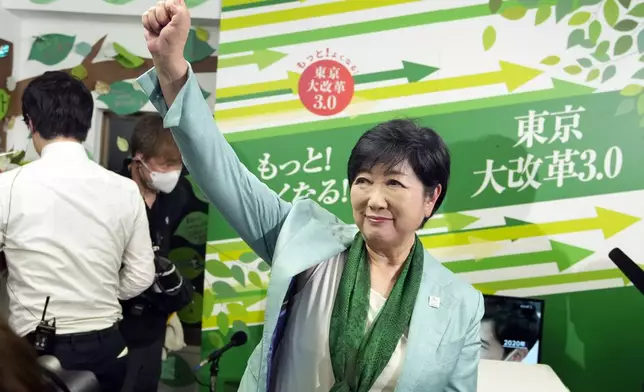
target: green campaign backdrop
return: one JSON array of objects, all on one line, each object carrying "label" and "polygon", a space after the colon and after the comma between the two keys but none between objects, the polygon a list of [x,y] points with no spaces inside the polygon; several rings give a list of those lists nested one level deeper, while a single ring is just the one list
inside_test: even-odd
[{"label": "green campaign backdrop", "polygon": [[[445,203],[437,215],[419,233],[424,246],[444,264],[484,293],[545,298],[546,304],[542,362],[549,364],[572,391],[642,390],[644,300],[607,257],[608,250],[619,246],[637,261],[643,261],[644,168],[644,3],[625,0],[456,0],[448,2],[389,0],[369,2],[224,1],[215,119],[246,167],[286,200],[310,197],[350,224],[349,185],[346,181],[346,161],[358,136],[376,124],[393,118],[412,118],[437,130],[448,143],[453,158],[452,175]],[[271,272],[211,206],[210,210],[203,299],[202,354],[223,345],[234,331],[244,329],[251,335],[248,345],[228,353],[221,367],[220,387],[235,391],[249,355],[261,336],[265,296]]]}]

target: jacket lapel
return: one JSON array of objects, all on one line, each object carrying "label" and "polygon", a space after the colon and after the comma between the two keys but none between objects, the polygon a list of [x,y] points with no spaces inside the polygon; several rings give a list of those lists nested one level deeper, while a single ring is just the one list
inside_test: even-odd
[{"label": "jacket lapel", "polygon": [[413,343],[408,345],[403,366],[403,370],[395,391],[411,392],[423,379],[422,374],[440,362],[440,355],[439,350],[454,310],[455,300],[449,289],[449,283],[453,278],[444,272],[440,263],[425,252],[424,268],[421,286],[417,297],[409,331],[408,341]]}]

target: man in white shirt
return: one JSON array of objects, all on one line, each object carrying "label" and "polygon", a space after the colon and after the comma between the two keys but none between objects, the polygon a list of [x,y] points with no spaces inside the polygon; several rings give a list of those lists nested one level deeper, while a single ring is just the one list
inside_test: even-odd
[{"label": "man in white shirt", "polygon": [[52,352],[67,370],[89,370],[95,373],[104,391],[117,391],[121,388],[127,368],[127,348],[117,326],[122,316],[119,301],[135,297],[152,285],[154,274],[153,253],[144,203],[137,186],[134,182],[104,168],[89,159],[82,144],[91,126],[93,110],[93,99],[88,89],[78,80],[63,72],[48,72],[32,81],[24,92],[22,100],[23,117],[31,132],[34,145],[41,159],[0,175],[0,246],[4,246],[8,274],[9,322],[15,332],[33,342],[43,311],[47,295],[51,297],[45,319],[55,319],[56,330]]}]

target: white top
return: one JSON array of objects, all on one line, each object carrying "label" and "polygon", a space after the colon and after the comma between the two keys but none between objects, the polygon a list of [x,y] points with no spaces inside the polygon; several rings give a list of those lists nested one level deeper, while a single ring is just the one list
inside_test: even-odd
[{"label": "white top", "polygon": [[[275,360],[276,373],[275,390],[282,392],[329,392],[335,381],[330,357],[329,342],[329,332],[331,316],[338,287],[346,259],[345,252],[305,272],[297,279],[297,293],[294,297],[288,323]],[[401,373],[408,332],[406,332],[399,342],[389,362],[369,392],[393,392]],[[367,328],[369,327],[387,300],[372,289],[370,297],[370,308],[368,313]]]},{"label": "white top", "polygon": [[74,142],[59,142],[48,145],[43,149],[41,158],[23,167],[0,174],[0,245],[5,247],[8,271],[9,321],[15,332],[22,336],[33,331],[39,323],[47,296],[51,297],[46,318],[56,317],[57,334],[76,333],[104,329],[114,324],[121,316],[121,307],[117,298],[128,299],[141,293],[151,285],[154,277],[153,253],[144,202],[137,185],[131,180],[107,170],[89,159],[82,145]]}]

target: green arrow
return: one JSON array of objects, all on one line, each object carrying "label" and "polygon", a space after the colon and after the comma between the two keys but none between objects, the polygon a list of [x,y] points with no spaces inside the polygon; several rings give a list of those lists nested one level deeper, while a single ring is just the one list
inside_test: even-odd
[{"label": "green arrow", "polygon": [[258,65],[259,71],[275,63],[285,57],[287,55],[278,51],[268,50],[255,50],[252,54],[232,57],[219,57],[218,62],[218,68],[226,68],[254,64]]},{"label": "green arrow", "polygon": [[438,70],[437,68],[407,61],[402,61],[403,67],[399,69],[395,70],[377,72],[359,75],[354,76],[354,82],[358,84],[390,80],[405,78],[411,83],[419,81]]},{"label": "green arrow", "polygon": [[557,264],[559,271],[565,270],[594,253],[593,251],[588,250],[552,240],[550,240],[551,248],[550,250],[541,251],[529,253],[488,257],[478,260],[464,260],[447,262],[443,264],[454,273],[460,273],[504,268],[525,266],[550,263],[554,262]]},{"label": "green arrow", "polygon": [[485,283],[475,284],[473,286],[485,294],[492,294],[503,290],[522,289],[536,287],[576,283],[580,283],[601,280],[614,279],[618,278],[623,280],[626,285],[629,281],[619,269],[608,269],[606,270],[589,271],[574,273],[563,273],[555,275],[533,277]]},{"label": "green arrow", "polygon": [[395,118],[406,117],[415,118],[448,113],[460,112],[532,102],[536,102],[560,98],[566,98],[593,93],[594,88],[552,78],[553,88],[549,89],[491,97],[433,105],[361,115],[353,118],[338,118],[327,120],[308,122],[241,132],[226,133],[225,137],[230,142],[234,142],[317,131],[357,126],[363,126],[367,129],[379,123]]},{"label": "green arrow", "polygon": [[[490,11],[487,3],[457,8],[437,10],[414,14],[374,20],[345,25],[336,26],[265,37],[255,38],[233,42],[224,42],[220,44],[220,54],[229,54],[245,52],[261,49],[275,48],[280,47],[334,39],[385,31],[401,29],[417,26],[489,16]],[[503,2],[501,13],[503,9],[519,5],[525,5],[524,1],[513,0]],[[544,0],[535,3],[525,8],[535,8],[544,4],[556,5],[557,0]]]},{"label": "green arrow", "polygon": [[479,218],[465,214],[456,212],[458,213],[447,213],[438,218],[433,218],[428,221],[423,228],[426,229],[447,228],[448,231],[461,230],[473,223],[479,220]]},{"label": "green arrow", "polygon": [[[288,72],[288,78],[275,81],[265,82],[222,88],[217,89],[217,103],[221,103],[274,96],[297,93],[298,84],[300,75],[294,72]],[[407,79],[410,83],[418,81],[439,69],[434,67],[411,62],[403,61],[403,66],[399,69],[359,75],[354,76],[354,83],[359,84],[398,79],[403,78]]]}]

